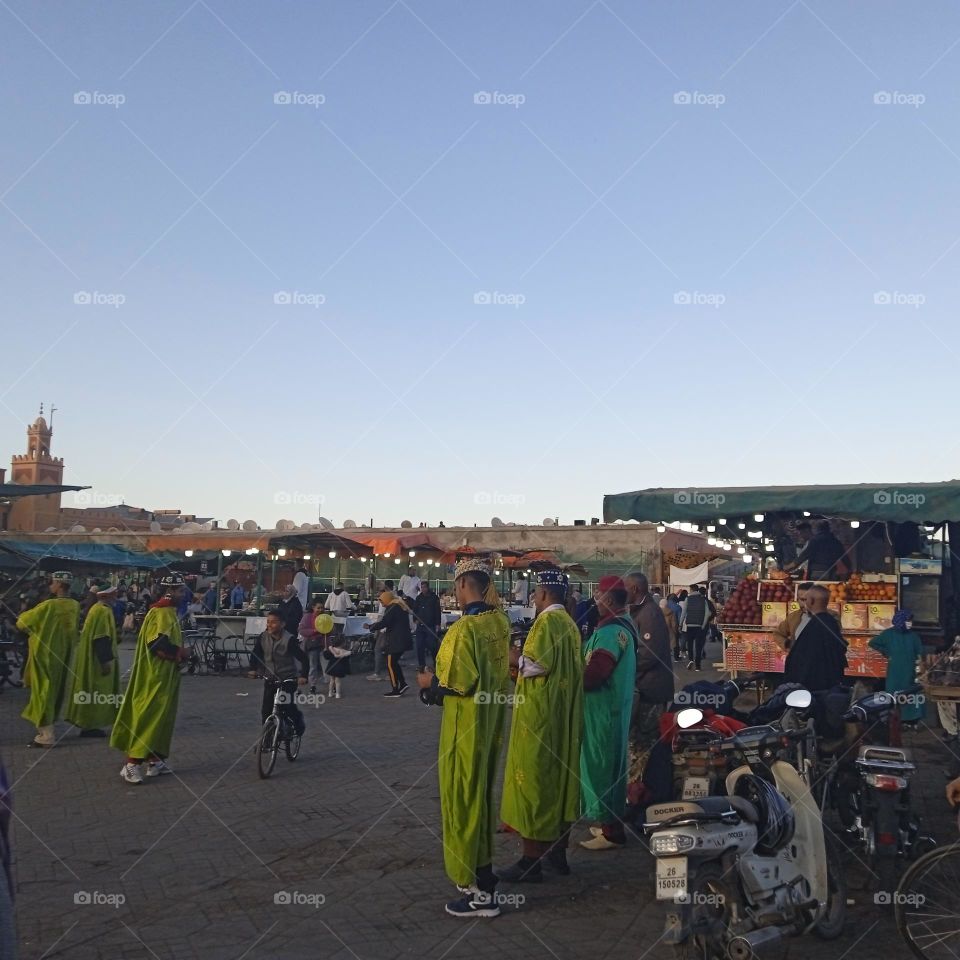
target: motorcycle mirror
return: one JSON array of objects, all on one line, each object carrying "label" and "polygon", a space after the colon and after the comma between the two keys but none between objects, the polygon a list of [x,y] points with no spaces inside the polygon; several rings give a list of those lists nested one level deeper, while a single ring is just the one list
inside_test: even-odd
[{"label": "motorcycle mirror", "polygon": [[676,719],[678,726],[682,729],[686,729],[695,726],[703,721],[704,716],[701,710],[694,708],[687,708],[679,712]]},{"label": "motorcycle mirror", "polygon": [[801,688],[789,692],[786,698],[786,706],[797,709],[808,709],[812,702],[812,695],[810,691]]}]

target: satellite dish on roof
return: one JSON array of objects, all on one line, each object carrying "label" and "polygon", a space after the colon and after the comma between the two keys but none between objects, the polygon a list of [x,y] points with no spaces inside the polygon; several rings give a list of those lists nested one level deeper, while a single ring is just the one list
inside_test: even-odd
[{"label": "satellite dish on roof", "polygon": [[291,531],[296,529],[296,524],[292,521],[288,519],[282,519],[277,522],[276,529],[282,531]]},{"label": "satellite dish on roof", "polygon": [[214,529],[214,521],[210,520],[202,523],[202,529],[208,531]]},{"label": "satellite dish on roof", "polygon": [[92,533],[102,533],[102,529],[100,527],[97,527],[93,528]]},{"label": "satellite dish on roof", "polygon": [[412,522],[408,520],[402,520],[400,527],[406,529],[412,528]]},{"label": "satellite dish on roof", "polygon": [[150,522],[149,528],[151,533],[157,533],[161,532],[161,527],[160,523],[155,520]]},{"label": "satellite dish on roof", "polygon": [[118,533],[119,529],[115,527],[112,527],[108,528],[108,533]]},{"label": "satellite dish on roof", "polygon": [[71,527],[70,532],[73,533],[83,533],[87,531],[83,525],[78,524]]},{"label": "satellite dish on roof", "polygon": [[227,522],[227,530],[239,530],[240,526],[239,522],[235,519],[230,518]]},{"label": "satellite dish on roof", "polygon": [[491,519],[490,524],[493,527],[501,527],[505,525],[501,518],[495,516]]},{"label": "satellite dish on roof", "polygon": [[184,532],[196,532],[202,529],[199,523],[191,521],[183,524],[180,529]]},{"label": "satellite dish on roof", "polygon": [[319,525],[322,529],[329,530],[335,529],[335,527],[331,520],[325,517],[319,517]]},{"label": "satellite dish on roof", "polygon": [[43,532],[47,533],[56,532],[57,528],[53,527],[49,527]]},{"label": "satellite dish on roof", "polygon": [[358,527],[355,521],[351,519],[346,519],[343,524],[344,528],[352,529]]},{"label": "satellite dish on roof", "polygon": [[308,531],[312,529],[312,525],[309,523],[302,523],[298,528],[302,531]]},{"label": "satellite dish on roof", "polygon": [[554,526],[554,519],[548,517],[543,519],[542,524],[544,526]]},{"label": "satellite dish on roof", "polygon": [[257,524],[251,520],[247,520],[242,523],[241,527],[243,531],[249,532],[253,532],[257,530]]}]

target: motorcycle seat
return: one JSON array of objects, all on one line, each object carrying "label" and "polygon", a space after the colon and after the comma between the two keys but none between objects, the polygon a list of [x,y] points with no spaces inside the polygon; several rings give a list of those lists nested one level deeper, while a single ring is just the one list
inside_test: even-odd
[{"label": "motorcycle seat", "polygon": [[737,796],[710,796],[692,802],[705,814],[714,815],[723,814],[732,808],[744,821],[757,824],[758,816],[755,806],[744,798]]}]

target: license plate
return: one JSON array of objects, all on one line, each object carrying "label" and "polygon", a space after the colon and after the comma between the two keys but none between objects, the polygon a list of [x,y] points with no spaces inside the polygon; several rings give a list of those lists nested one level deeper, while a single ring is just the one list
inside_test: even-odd
[{"label": "license plate", "polygon": [[687,857],[672,857],[670,858],[657,858],[656,863],[656,900],[672,900],[687,894]]},{"label": "license plate", "polygon": [[687,777],[684,781],[682,800],[687,801],[692,801],[707,797],[709,794],[709,779],[705,777]]}]

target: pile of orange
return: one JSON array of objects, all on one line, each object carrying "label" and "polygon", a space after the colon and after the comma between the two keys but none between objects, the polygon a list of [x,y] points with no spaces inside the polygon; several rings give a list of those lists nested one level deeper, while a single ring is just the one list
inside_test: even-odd
[{"label": "pile of orange", "polygon": [[853,573],[846,586],[846,599],[851,601],[884,602],[895,602],[897,598],[896,584],[892,583],[872,582],[863,582],[860,574]]},{"label": "pile of orange", "polygon": [[843,583],[832,583],[828,584],[824,584],[830,593],[829,604],[831,605],[844,602],[848,599],[847,590],[847,585]]}]

